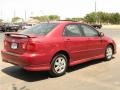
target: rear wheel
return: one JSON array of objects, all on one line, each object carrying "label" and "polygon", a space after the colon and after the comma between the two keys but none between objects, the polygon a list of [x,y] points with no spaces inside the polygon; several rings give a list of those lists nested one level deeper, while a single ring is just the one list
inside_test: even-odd
[{"label": "rear wheel", "polygon": [[65,74],[67,67],[67,59],[65,55],[63,54],[57,54],[52,60],[51,64],[51,68],[50,73],[53,77],[60,76],[64,74]]},{"label": "rear wheel", "polygon": [[17,30],[16,28],[15,32],[19,31]]},{"label": "rear wheel", "polygon": [[113,49],[111,45],[107,46],[105,53],[105,60],[111,60],[113,55]]}]

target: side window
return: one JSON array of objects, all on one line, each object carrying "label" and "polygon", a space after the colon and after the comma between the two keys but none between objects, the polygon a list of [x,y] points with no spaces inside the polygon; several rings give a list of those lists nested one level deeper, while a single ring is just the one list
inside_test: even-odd
[{"label": "side window", "polygon": [[86,37],[87,36],[92,37],[95,36],[93,37],[98,36],[98,31],[94,29],[89,26],[85,25],[80,25],[82,30],[83,30],[83,31]]},{"label": "side window", "polygon": [[63,36],[82,36],[82,33],[81,33],[78,25],[72,24],[70,25],[68,25],[66,26],[63,34],[65,35]]}]

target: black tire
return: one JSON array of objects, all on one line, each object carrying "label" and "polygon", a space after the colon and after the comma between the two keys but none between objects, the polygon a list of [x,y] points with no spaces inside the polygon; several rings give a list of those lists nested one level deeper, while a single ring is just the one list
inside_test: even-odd
[{"label": "black tire", "polygon": [[[107,61],[111,60],[113,56],[113,47],[110,45],[109,44],[106,48],[105,52],[105,56],[104,60]],[[108,55],[108,53],[109,53],[109,54]]]},{"label": "black tire", "polygon": [[16,28],[15,32],[19,31],[17,30]]},{"label": "black tire", "polygon": [[[65,74],[67,69],[68,63],[68,61],[65,55],[63,54],[58,54],[54,56],[51,63],[51,68],[50,72],[49,72],[52,77],[57,77]],[[58,62],[59,64],[60,65],[55,65],[55,62],[57,64]],[[59,63],[59,60],[60,58],[60,61],[63,63]],[[58,70],[54,69],[57,68],[58,68]],[[61,72],[60,70],[61,68]],[[63,70],[62,71],[62,69],[63,69]]]},{"label": "black tire", "polygon": [[5,32],[5,30],[1,30],[4,32]]}]

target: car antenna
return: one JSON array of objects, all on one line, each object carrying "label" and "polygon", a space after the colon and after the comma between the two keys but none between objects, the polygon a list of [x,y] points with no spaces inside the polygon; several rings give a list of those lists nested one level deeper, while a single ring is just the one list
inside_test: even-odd
[{"label": "car antenna", "polygon": [[45,18],[49,24],[49,20],[48,16],[46,16],[44,12],[41,10],[39,11],[45,16],[44,20]]}]

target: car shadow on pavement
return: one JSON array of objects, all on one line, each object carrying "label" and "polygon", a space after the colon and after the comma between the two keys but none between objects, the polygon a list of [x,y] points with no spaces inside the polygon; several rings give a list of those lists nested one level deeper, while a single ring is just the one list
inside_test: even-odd
[{"label": "car shadow on pavement", "polygon": [[43,72],[35,71],[37,72],[27,71],[25,70],[16,66],[13,66],[9,67],[2,69],[2,72],[6,74],[15,78],[23,80],[28,82],[32,82],[37,81],[44,80],[49,78],[49,76],[48,72]]},{"label": "car shadow on pavement", "polygon": [[[102,59],[97,59],[93,60],[83,63],[70,67],[69,67],[67,72],[69,73],[75,71],[76,71],[89,66],[101,63],[103,63],[111,61],[111,60],[106,61]],[[111,58],[114,59],[114,58],[115,57]]]},{"label": "car shadow on pavement", "polygon": [[[42,72],[36,71],[38,72],[27,71],[16,66],[12,66],[10,67],[9,67],[2,69],[2,72],[6,74],[15,78],[23,80],[28,82],[32,82],[36,81],[45,80],[51,78],[51,77],[48,72]],[[74,71],[79,70],[86,67],[100,63],[105,62],[104,60],[94,60],[84,63],[73,66],[68,68],[67,73],[73,72]]]}]

